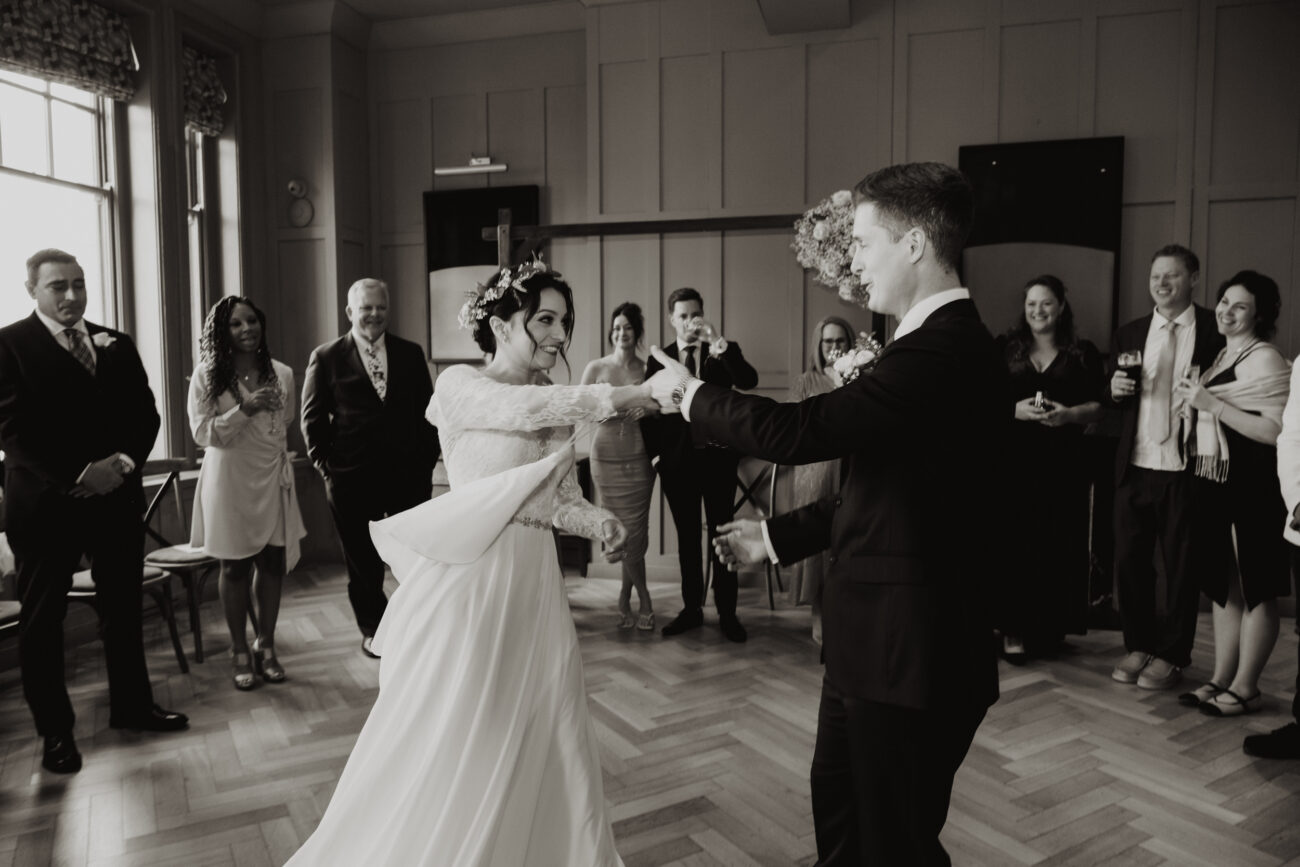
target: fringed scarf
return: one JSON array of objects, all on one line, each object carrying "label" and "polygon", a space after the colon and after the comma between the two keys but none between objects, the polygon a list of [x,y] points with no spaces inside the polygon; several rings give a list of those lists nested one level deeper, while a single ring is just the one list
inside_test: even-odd
[{"label": "fringed scarf", "polygon": [[[1238,409],[1249,412],[1255,412],[1281,425],[1282,415],[1288,397],[1291,371],[1287,369],[1258,379],[1231,382],[1207,387],[1207,391]],[[1227,481],[1229,468],[1229,448],[1222,423],[1211,412],[1198,410],[1195,414],[1195,442],[1193,447],[1196,475],[1221,483]]]}]

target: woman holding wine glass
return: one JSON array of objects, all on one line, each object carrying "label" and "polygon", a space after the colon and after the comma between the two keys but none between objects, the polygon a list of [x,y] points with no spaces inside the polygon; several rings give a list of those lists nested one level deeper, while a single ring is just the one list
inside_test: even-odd
[{"label": "woman holding wine glass", "polygon": [[1268,340],[1274,334],[1282,300],[1276,282],[1261,274],[1246,269],[1219,286],[1215,317],[1227,344],[1203,376],[1186,376],[1174,389],[1174,398],[1189,408],[1191,423],[1189,448],[1197,478],[1195,508],[1197,556],[1193,557],[1201,590],[1211,599],[1215,641],[1215,666],[1209,682],[1179,698],[1180,702],[1214,716],[1233,716],[1254,712],[1260,705],[1259,677],[1276,641],[1279,628],[1278,597],[1290,595],[1290,574],[1287,545],[1280,531],[1288,519],[1278,480],[1276,443],[1289,390],[1290,364]]},{"label": "woman holding wine glass", "polygon": [[[290,367],[271,358],[266,343],[266,317],[248,297],[227,296],[214,305],[206,317],[201,342],[201,360],[190,381],[188,413],[193,439],[205,450],[194,499],[191,545],[220,560],[219,590],[231,639],[232,682],[237,689],[248,690],[255,686],[255,672],[270,684],[285,681],[286,675],[275,654],[274,641],[283,577],[298,561],[300,539],[306,534],[298,505],[285,434],[294,417],[294,377]],[[250,651],[246,630],[254,566],[259,632]]]},{"label": "woman holding wine glass", "polygon": [[1089,479],[1083,439],[1084,427],[1099,416],[1104,366],[1095,345],[1077,337],[1063,281],[1052,275],[1040,275],[1025,284],[1023,315],[1001,340],[1016,402],[1012,447],[1013,485],[1022,491],[1016,521],[1018,546],[1010,559],[1006,593],[999,602],[997,622],[1003,637],[1003,653],[1008,662],[1021,663],[1030,655],[1056,651],[1066,633],[1082,634],[1086,629],[1089,572],[1088,531]]}]

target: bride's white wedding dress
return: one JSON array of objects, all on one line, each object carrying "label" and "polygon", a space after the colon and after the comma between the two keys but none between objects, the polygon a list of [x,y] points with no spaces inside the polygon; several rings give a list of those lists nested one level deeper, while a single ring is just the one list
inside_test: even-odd
[{"label": "bride's white wedding dress", "polygon": [[563,587],[551,526],[598,540],[607,513],[582,499],[572,461],[572,425],[614,415],[609,385],[566,387],[521,386],[499,383],[467,365],[442,372],[427,416],[438,428],[452,491],[421,506],[371,526],[376,545],[399,580],[373,643],[380,655],[379,694],[317,829],[289,863],[298,867],[325,865],[436,865],[440,867],[605,867],[620,865],[606,811],[596,741],[587,708],[577,636]]}]

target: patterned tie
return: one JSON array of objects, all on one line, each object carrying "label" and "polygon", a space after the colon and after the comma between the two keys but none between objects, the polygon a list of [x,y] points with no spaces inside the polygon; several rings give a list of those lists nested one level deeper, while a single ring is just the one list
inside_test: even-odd
[{"label": "patterned tie", "polygon": [[696,346],[693,344],[685,347],[686,358],[685,359],[685,365],[688,371],[693,377],[697,372],[695,357]]},{"label": "patterned tie", "polygon": [[1155,369],[1148,402],[1148,429],[1153,440],[1158,443],[1163,443],[1168,440],[1172,432],[1171,416],[1172,402],[1173,373],[1176,350],[1176,335],[1177,323],[1170,321],[1162,326],[1155,354]]},{"label": "patterned tie", "polygon": [[93,377],[95,373],[96,364],[94,356],[85,343],[83,334],[80,330],[73,328],[67,328],[63,333],[69,345],[71,353]]},{"label": "patterned tie", "polygon": [[374,344],[368,344],[365,349],[367,371],[376,392],[383,402],[386,398],[386,379],[378,354],[378,347]]}]

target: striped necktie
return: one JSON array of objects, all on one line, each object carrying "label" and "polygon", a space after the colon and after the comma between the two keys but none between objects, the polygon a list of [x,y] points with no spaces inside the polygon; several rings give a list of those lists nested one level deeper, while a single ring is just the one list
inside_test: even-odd
[{"label": "striped necktie", "polygon": [[79,329],[69,328],[63,332],[68,343],[71,353],[82,366],[93,376],[95,372],[96,364],[94,356],[85,343],[83,334]]}]

